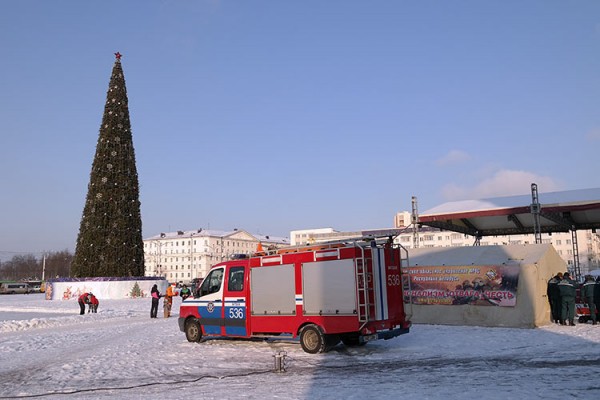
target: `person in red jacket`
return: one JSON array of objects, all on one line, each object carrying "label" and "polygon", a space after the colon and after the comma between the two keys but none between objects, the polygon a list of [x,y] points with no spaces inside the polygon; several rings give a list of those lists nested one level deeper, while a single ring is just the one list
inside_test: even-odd
[{"label": "person in red jacket", "polygon": [[87,292],[82,294],[78,297],[78,301],[80,308],[80,315],[84,315],[85,313],[85,305],[88,304],[89,304],[89,292],[88,294]]},{"label": "person in red jacket", "polygon": [[97,313],[98,305],[99,307],[99,302],[96,296],[91,293],[89,293],[89,308],[88,312]]}]

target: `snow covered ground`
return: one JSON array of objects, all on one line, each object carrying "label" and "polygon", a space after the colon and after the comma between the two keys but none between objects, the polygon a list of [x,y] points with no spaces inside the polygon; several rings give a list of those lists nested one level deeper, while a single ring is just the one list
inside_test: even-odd
[{"label": "snow covered ground", "polygon": [[[376,341],[359,348],[346,348],[341,344],[329,353],[314,355],[304,353],[297,342],[270,341],[210,340],[203,343],[188,343],[177,325],[179,299],[174,303],[172,318],[149,319],[150,300],[100,300],[99,313],[80,316],[76,301],[46,301],[41,294],[0,296],[0,398],[135,399],[158,397],[212,399],[352,399],[379,398],[426,399],[569,399],[600,399],[600,325],[581,324],[574,327],[550,325],[540,329],[519,329],[415,325],[409,334],[387,341]],[[286,351],[286,372],[274,373],[274,354]]]}]

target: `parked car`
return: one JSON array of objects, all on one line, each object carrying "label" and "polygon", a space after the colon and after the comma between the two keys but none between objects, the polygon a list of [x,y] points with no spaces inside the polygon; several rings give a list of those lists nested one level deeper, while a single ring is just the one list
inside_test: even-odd
[{"label": "parked car", "polygon": [[32,291],[27,283],[15,282],[2,282],[0,285],[0,294],[28,294]]}]

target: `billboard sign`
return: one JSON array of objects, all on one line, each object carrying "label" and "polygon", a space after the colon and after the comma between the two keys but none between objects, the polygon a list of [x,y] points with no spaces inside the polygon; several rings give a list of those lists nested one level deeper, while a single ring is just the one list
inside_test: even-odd
[{"label": "billboard sign", "polygon": [[404,287],[407,294],[405,301],[417,305],[460,305],[495,306],[515,306],[517,298],[517,289],[519,270],[519,266],[515,265],[466,265],[462,266],[416,266],[403,268],[403,273],[410,279],[410,288]]}]

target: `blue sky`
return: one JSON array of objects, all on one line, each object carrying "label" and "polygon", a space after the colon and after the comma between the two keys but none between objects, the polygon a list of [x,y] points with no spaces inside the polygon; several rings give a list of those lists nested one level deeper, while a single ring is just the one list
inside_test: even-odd
[{"label": "blue sky", "polygon": [[213,1],[0,1],[0,155],[0,258],[22,252],[74,250],[115,52],[122,52],[139,177],[144,238],[166,231],[205,228],[227,230],[235,228],[273,236],[288,236],[290,230],[322,227],[349,230],[391,227],[395,212],[411,209],[411,196],[417,196],[421,212],[447,201],[529,193],[530,183],[537,182],[543,202],[543,192],[599,187],[598,154],[600,139],[600,1]]}]

